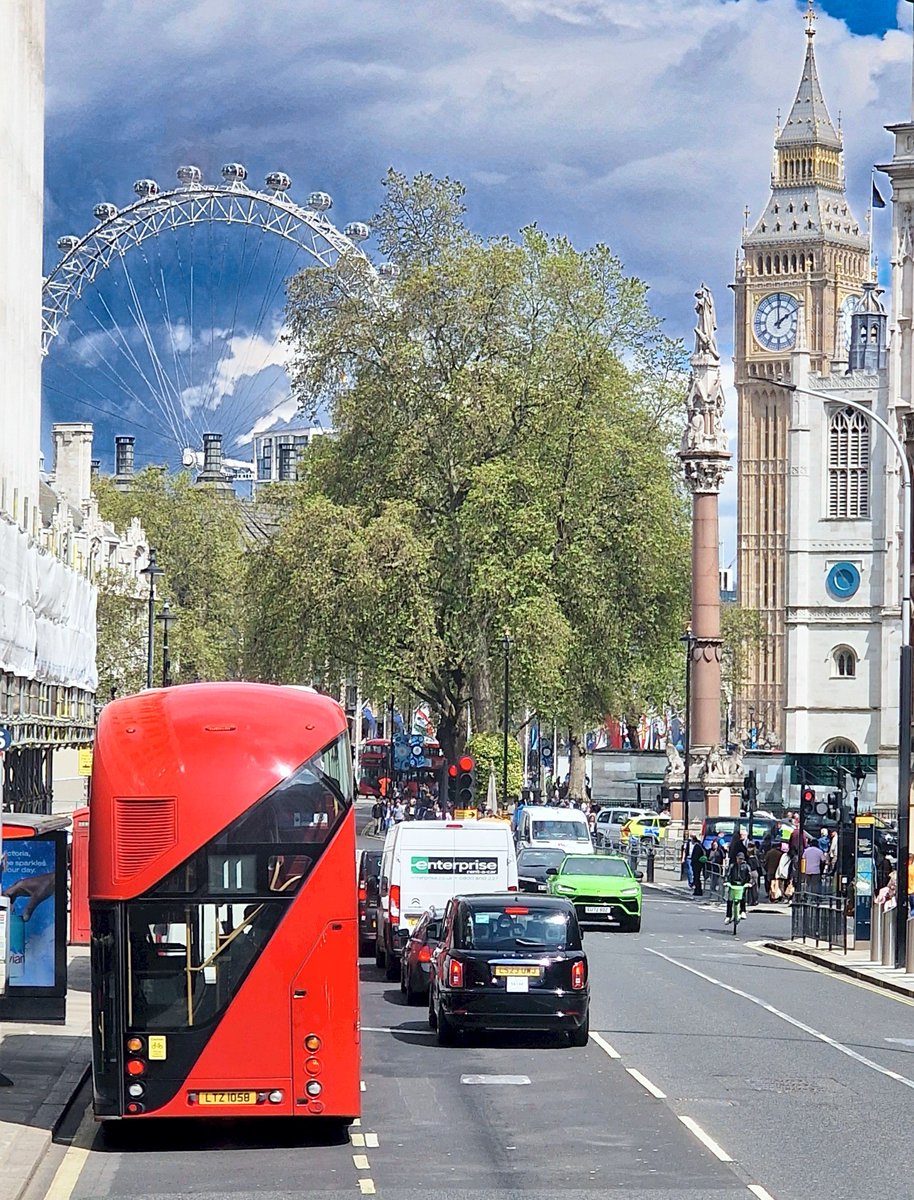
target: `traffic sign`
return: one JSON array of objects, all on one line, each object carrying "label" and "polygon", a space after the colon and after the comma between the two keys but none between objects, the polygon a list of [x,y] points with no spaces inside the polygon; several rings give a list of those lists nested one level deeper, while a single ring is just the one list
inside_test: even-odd
[{"label": "traffic sign", "polygon": [[541,749],[541,758],[543,765],[547,766],[551,764],[553,755],[551,746],[544,744]]},{"label": "traffic sign", "polygon": [[3,752],[9,749],[12,743],[12,731],[7,727],[0,727],[0,752]]}]

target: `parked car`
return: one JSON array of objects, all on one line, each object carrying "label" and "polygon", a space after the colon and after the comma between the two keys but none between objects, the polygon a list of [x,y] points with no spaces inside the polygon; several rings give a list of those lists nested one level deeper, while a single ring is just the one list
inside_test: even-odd
[{"label": "parked car", "polygon": [[432,910],[425,914],[412,932],[401,953],[401,976],[400,987],[408,1005],[421,1003],[423,998],[428,995],[432,955],[440,939],[442,927],[442,919]]},{"label": "parked car", "polygon": [[649,840],[657,843],[664,838],[671,822],[671,816],[667,814],[648,813],[644,815],[633,817],[622,826],[621,842],[623,846],[627,845],[630,838],[634,837],[643,840]]},{"label": "parked car", "polygon": [[580,926],[572,904],[555,896],[478,895],[456,896],[447,906],[441,940],[433,955],[429,995],[429,1025],[436,1030],[439,1044],[448,1045],[463,1030],[550,1030],[564,1034],[572,1045],[585,1046],[589,1035],[589,979]]},{"label": "parked car", "polygon": [[593,838],[596,849],[621,845],[621,834],[624,824],[633,817],[650,815],[650,810],[631,806],[622,807],[604,807],[597,815]]},{"label": "parked car", "polygon": [[381,855],[379,850],[363,850],[360,856],[358,872],[358,912],[359,954],[363,956],[371,955],[374,951],[377,932],[377,924],[376,907],[378,902]]},{"label": "parked car", "polygon": [[425,912],[434,908],[441,913],[453,894],[517,890],[517,860],[510,827],[505,821],[422,821],[400,822],[388,831],[382,852],[380,888],[377,909],[376,965],[385,969],[386,978],[392,981],[399,978],[401,949]]},{"label": "parked car", "polygon": [[549,893],[568,900],[573,904],[580,922],[617,922],[624,931],[640,932],[642,903],[641,872],[633,872],[627,859],[620,855],[568,855],[558,868],[550,867],[547,872]]},{"label": "parked car", "polygon": [[542,849],[536,848],[525,848],[518,853],[518,884],[520,892],[534,893],[547,891],[547,868],[559,866],[565,856],[565,851],[546,847]]}]

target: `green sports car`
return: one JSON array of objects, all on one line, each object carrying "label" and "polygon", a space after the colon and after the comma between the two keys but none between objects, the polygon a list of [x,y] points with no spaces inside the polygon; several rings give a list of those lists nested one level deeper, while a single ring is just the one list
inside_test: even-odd
[{"label": "green sports car", "polygon": [[633,874],[626,858],[616,855],[573,855],[565,856],[559,867],[547,869],[548,893],[571,900],[581,923],[617,921],[624,930],[638,932],[641,926],[642,889],[640,883],[641,873]]}]

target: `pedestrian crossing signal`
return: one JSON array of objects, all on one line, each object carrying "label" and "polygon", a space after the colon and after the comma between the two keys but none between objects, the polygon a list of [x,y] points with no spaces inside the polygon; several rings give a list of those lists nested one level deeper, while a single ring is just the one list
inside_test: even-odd
[{"label": "pedestrian crossing signal", "polygon": [[469,755],[463,755],[457,762],[457,808],[464,809],[473,809],[476,805],[476,788],[477,788],[475,759]]},{"label": "pedestrian crossing signal", "polygon": [[453,813],[458,806],[458,767],[454,764],[450,764],[447,769],[447,800],[449,809]]}]

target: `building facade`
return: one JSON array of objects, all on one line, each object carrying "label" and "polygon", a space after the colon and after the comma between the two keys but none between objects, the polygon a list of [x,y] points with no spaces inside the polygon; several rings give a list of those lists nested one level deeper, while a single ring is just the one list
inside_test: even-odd
[{"label": "building facade", "polygon": [[746,731],[752,722],[773,745],[783,745],[786,732],[787,638],[786,633],[790,398],[774,381],[789,380],[802,310],[810,372],[831,374],[832,364],[846,362],[851,313],[869,274],[869,245],[849,206],[845,191],[842,135],[830,118],[819,81],[814,50],[814,24],[810,16],[801,82],[787,119],[776,131],[770,197],[761,216],[744,234],[735,283],[734,365],[738,407],[738,591],[741,604],[760,613],[764,635],[748,666],[746,683],[736,705],[736,724]]},{"label": "building facade", "polygon": [[286,483],[296,481],[299,459],[316,438],[328,432],[321,426],[311,426],[303,422],[280,422],[269,429],[253,435],[254,481],[252,487],[252,497],[256,498],[258,488],[271,483]]}]

